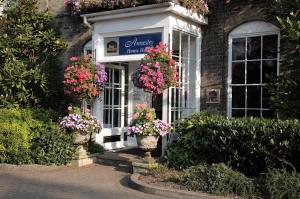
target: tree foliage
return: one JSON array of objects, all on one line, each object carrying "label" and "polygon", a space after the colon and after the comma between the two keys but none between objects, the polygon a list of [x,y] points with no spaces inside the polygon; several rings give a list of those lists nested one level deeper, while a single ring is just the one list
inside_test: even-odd
[{"label": "tree foliage", "polygon": [[0,18],[0,102],[0,106],[19,105],[29,105],[36,104],[46,94],[49,74],[47,70],[50,61],[55,58],[58,54],[65,46],[64,42],[59,37],[57,32],[52,28],[51,24],[52,18],[47,12],[39,11],[37,5],[37,0],[8,0],[4,9],[3,14]]},{"label": "tree foliage", "polygon": [[277,111],[278,115],[282,118],[300,118],[300,79],[299,81],[300,75],[300,0],[271,0],[270,4],[272,8],[268,8],[266,11],[268,18],[276,21],[281,29],[282,40],[281,55],[282,60],[281,67],[282,71],[284,72],[282,76],[278,78],[274,78],[272,82],[268,85],[269,91],[271,95],[271,106]]}]

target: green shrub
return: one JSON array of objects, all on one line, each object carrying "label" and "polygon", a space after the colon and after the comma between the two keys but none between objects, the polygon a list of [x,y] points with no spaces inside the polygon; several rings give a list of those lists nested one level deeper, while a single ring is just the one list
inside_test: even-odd
[{"label": "green shrub", "polygon": [[0,144],[2,149],[1,152],[1,156],[0,161],[2,162],[16,164],[22,164],[31,163],[30,156],[30,144],[33,137],[30,130],[36,126],[40,125],[38,121],[34,120],[30,117],[27,111],[20,111],[16,109],[0,109]]},{"label": "green shrub", "polygon": [[[35,105],[44,98],[48,98],[54,91],[48,88],[50,84],[60,85],[57,80],[56,83],[51,75],[53,74],[49,69],[50,64],[58,70],[60,69],[56,65],[51,64],[52,60],[57,60],[57,56],[65,47],[65,43],[59,36],[57,31],[53,28],[52,17],[46,12],[39,9],[38,1],[34,0],[7,0],[0,21],[0,94],[0,106],[22,106]],[[63,87],[56,86],[56,89]]]},{"label": "green shrub", "polygon": [[225,164],[214,164],[210,166],[208,165],[200,165],[194,166],[184,170],[182,178],[182,183],[187,187],[192,190],[197,191],[204,191],[210,193],[221,195],[233,195],[231,194],[242,196],[246,196],[246,197],[255,195],[255,189],[253,181],[249,178],[238,172],[234,171],[226,166]]},{"label": "green shrub", "polygon": [[272,169],[266,174],[265,185],[266,198],[275,199],[299,199],[300,197],[300,175],[295,173],[290,173],[285,170],[281,169]]},{"label": "green shrub", "polygon": [[102,145],[99,144],[94,141],[90,141],[87,145],[86,148],[87,152],[89,152],[91,154],[99,153],[102,154],[104,153],[104,149]]},{"label": "green shrub", "polygon": [[285,121],[254,118],[233,118],[229,119],[221,116],[208,116],[202,113],[197,113],[186,119],[180,120],[177,125],[176,130],[179,134],[179,138],[177,142],[173,143],[167,148],[164,159],[168,166],[181,169],[204,162],[209,163],[225,163],[247,175],[258,175],[263,172],[267,172],[267,167],[282,168],[282,161],[289,162],[295,166],[298,171],[300,170],[300,161],[299,157],[300,151],[300,122],[297,120],[289,120]]},{"label": "green shrub", "polygon": [[74,152],[73,139],[71,135],[61,133],[58,128],[51,122],[57,120],[57,115],[53,110],[37,109],[15,109],[17,108],[10,109],[4,108],[0,110],[0,163],[21,164],[29,164],[33,163],[42,164],[66,164],[72,159]]},{"label": "green shrub", "polygon": [[73,137],[71,134],[61,131],[57,125],[52,124],[39,128],[39,136],[33,139],[31,148],[31,155],[34,163],[38,164],[47,165],[55,164],[56,165],[66,165],[75,157],[76,147],[73,142]]}]

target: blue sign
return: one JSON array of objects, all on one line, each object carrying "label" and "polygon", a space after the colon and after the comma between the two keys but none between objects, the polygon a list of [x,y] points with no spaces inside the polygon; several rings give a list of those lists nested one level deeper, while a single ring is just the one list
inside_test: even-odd
[{"label": "blue sign", "polygon": [[161,42],[162,40],[162,33],[153,33],[151,34],[137,35],[129,36],[119,37],[119,55],[125,55],[140,54],[144,54],[145,52],[145,48],[148,47],[155,46]]}]

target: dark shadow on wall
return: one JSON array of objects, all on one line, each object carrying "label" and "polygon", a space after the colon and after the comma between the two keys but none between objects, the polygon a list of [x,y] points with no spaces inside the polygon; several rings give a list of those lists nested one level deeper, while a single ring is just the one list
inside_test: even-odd
[{"label": "dark shadow on wall", "polygon": [[[202,57],[201,64],[202,62],[201,75],[202,79],[201,84],[201,110],[210,109],[216,109],[226,114],[227,110],[227,95],[228,63],[228,35],[230,31],[239,25],[251,21],[264,20],[263,9],[267,6],[266,1],[256,0],[229,0],[225,1],[215,0],[210,0],[209,4],[211,12],[208,17],[208,26],[203,29]],[[205,96],[207,89],[220,89],[220,104],[207,104]]]}]

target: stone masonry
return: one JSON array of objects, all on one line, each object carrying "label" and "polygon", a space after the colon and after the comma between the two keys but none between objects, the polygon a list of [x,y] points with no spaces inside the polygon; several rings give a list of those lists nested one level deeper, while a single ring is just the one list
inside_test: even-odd
[{"label": "stone masonry", "polygon": [[[227,91],[228,57],[228,36],[231,30],[240,25],[246,22],[258,20],[265,21],[263,13],[263,9],[265,6],[265,1],[257,0],[211,0],[209,5],[211,12],[208,17],[208,26],[204,28],[204,34],[202,46],[202,68],[201,106],[201,110],[215,110],[226,114],[227,100]],[[220,104],[206,104],[206,93],[207,89],[216,89],[220,89]]]}]

